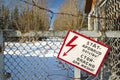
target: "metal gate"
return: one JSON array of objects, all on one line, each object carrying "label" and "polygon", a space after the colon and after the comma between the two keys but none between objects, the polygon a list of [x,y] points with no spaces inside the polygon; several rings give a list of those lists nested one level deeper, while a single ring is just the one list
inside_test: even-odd
[{"label": "metal gate", "polygon": [[10,78],[7,80],[65,80],[67,79],[72,80],[73,76],[73,67],[63,62],[59,61],[56,57],[63,41],[63,38],[62,38],[55,36],[43,36],[40,38],[36,40],[34,40],[36,36],[34,37],[25,37],[21,38],[17,37],[16,38],[8,37],[5,33],[4,35],[4,40],[5,40],[4,44],[5,48],[4,53],[4,58],[5,68],[4,66],[5,71],[8,75],[9,72]]},{"label": "metal gate", "polygon": [[[74,72],[74,67],[73,67],[70,65],[58,60],[56,57],[58,53],[62,43],[65,35],[58,35],[59,33],[64,34],[66,34],[66,32],[49,32],[49,36],[48,34],[47,36],[48,32],[46,33],[43,32],[42,38],[36,39],[35,41],[35,37],[28,37],[24,36],[20,37],[16,37],[16,38],[8,34],[12,33],[16,33],[13,31],[11,32],[4,32],[4,67],[5,73],[4,71],[5,77],[6,78],[8,78],[8,80],[72,80],[76,79],[74,77],[75,73]],[[81,71],[81,80],[101,80],[102,78],[105,80],[107,80],[112,77],[113,78],[109,80],[119,80],[119,76],[115,76],[113,72],[111,68],[114,68],[114,66],[111,66],[112,62],[111,60],[117,60],[116,65],[118,65],[119,60],[119,40],[117,37],[116,39],[110,38],[109,39],[105,38],[105,40],[104,40],[107,45],[112,44],[111,46],[111,50],[102,68],[101,69],[101,70],[96,77],[93,76]],[[91,37],[94,37],[94,30],[93,32],[89,31],[81,31],[80,33],[87,35],[91,35]],[[117,56],[113,58],[111,55],[111,52],[117,52],[118,54]],[[110,36],[110,33],[112,32],[106,32],[106,35]],[[101,36],[101,33],[99,32],[95,33],[100,36]],[[114,69],[117,71],[119,69],[119,68]],[[117,47],[115,47],[114,43],[115,45],[116,43]],[[112,42],[111,44],[111,40],[113,40]],[[115,48],[118,50],[113,49]],[[31,35],[33,34],[28,34]],[[116,55],[115,53],[114,55]],[[114,76],[112,76],[113,74]],[[117,36],[117,33],[116,34]]]},{"label": "metal gate", "polygon": [[[38,32],[37,35],[33,32],[31,32],[27,34],[21,34],[20,32],[16,31],[1,31],[0,34],[0,40],[1,38],[0,45],[0,55],[0,67],[1,65],[0,69],[0,79],[3,80],[6,78],[9,80],[73,80],[74,78],[74,68],[71,66],[63,62],[58,60],[56,57],[58,53],[66,33],[66,31],[58,32],[50,32],[52,31],[46,32]],[[84,34],[87,36],[95,38],[97,37],[97,40],[106,44],[110,46],[111,48],[109,53],[101,69],[101,70],[96,77],[91,76],[86,73],[81,71],[81,77],[78,79],[85,80],[119,80],[120,78],[120,37],[120,27],[119,16],[118,18],[120,11],[120,1],[118,0],[105,0],[104,4],[102,4],[96,7],[97,9],[94,10],[93,13],[89,14],[88,18],[92,24],[90,25],[94,25],[94,30],[92,31],[80,31],[80,33]],[[4,51],[2,55],[3,45],[3,40],[4,42]],[[3,64],[4,61],[4,66]]]}]

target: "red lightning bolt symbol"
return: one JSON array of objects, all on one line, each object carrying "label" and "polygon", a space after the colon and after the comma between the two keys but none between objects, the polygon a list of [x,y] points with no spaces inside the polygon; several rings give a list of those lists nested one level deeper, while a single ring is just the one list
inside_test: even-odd
[{"label": "red lightning bolt symbol", "polygon": [[78,46],[76,44],[72,44],[78,37],[79,36],[74,36],[66,45],[66,46],[71,47],[67,52],[64,52],[63,56],[67,56],[67,53],[71,50],[76,46]]}]

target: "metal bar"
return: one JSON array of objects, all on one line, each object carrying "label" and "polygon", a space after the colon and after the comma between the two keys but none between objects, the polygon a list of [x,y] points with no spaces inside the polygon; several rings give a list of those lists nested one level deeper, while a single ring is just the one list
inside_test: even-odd
[{"label": "metal bar", "polygon": [[[32,32],[32,31],[28,33],[22,33],[19,31],[8,31],[10,32],[6,32],[6,35],[9,37],[36,37],[34,36],[38,37],[36,36],[41,37],[51,37],[49,36],[53,37],[52,36],[60,37],[64,37],[67,35],[64,35],[68,32],[66,31],[47,31],[41,32],[43,31],[36,32]],[[97,38],[102,36],[102,32],[98,31],[76,31],[86,36],[91,37],[96,37]],[[107,31],[104,33],[106,36],[107,37],[114,37],[112,38],[120,37],[120,31]]]},{"label": "metal bar", "polygon": [[74,80],[81,80],[81,70],[75,67],[74,68]]},{"label": "metal bar", "polygon": [[105,31],[106,37],[119,38],[120,36],[120,31],[107,31],[106,33]]},{"label": "metal bar", "polygon": [[4,71],[4,65],[3,56],[4,58],[3,49],[3,33],[4,32],[0,31],[0,80],[5,80]]},{"label": "metal bar", "polygon": [[[99,23],[99,18],[95,18],[94,21],[94,31],[99,31],[99,26],[100,28]],[[95,16],[98,17],[99,17],[98,12],[98,8],[96,4],[95,7]],[[94,40],[98,41],[98,37],[94,37]]]},{"label": "metal bar", "polygon": [[105,5],[108,0],[101,0],[104,1],[99,3],[102,3],[98,6],[103,7],[103,5]]}]

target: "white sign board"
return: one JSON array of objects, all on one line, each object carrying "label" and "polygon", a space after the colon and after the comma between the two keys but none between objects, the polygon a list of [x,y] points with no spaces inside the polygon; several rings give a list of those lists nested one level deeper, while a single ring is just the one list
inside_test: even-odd
[{"label": "white sign board", "polygon": [[109,50],[109,47],[105,45],[90,38],[78,33],[71,30],[69,30],[65,39],[61,48],[57,57],[57,58],[66,62],[82,70],[84,70],[84,71],[93,75],[96,76],[99,70],[102,65],[103,61]]}]

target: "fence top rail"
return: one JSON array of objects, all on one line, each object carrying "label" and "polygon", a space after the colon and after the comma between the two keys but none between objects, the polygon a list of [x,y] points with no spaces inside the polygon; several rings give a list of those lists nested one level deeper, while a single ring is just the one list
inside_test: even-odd
[{"label": "fence top rail", "polygon": [[[65,37],[65,34],[68,32],[66,31],[39,31],[37,32],[31,31],[27,33],[23,33],[17,30],[15,31],[3,31],[7,34],[4,36],[11,37]],[[111,37],[115,38],[118,37],[116,38],[120,37],[120,31],[107,31],[103,33],[104,32],[98,31],[76,31],[86,36],[91,37],[96,37],[97,38],[103,36],[104,37]],[[104,33],[104,36],[103,35]]]}]

